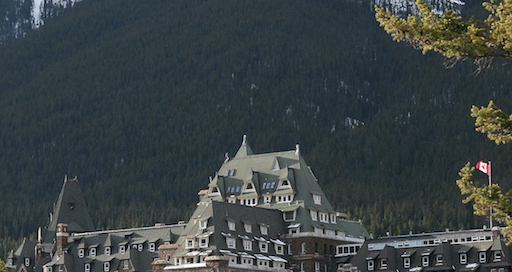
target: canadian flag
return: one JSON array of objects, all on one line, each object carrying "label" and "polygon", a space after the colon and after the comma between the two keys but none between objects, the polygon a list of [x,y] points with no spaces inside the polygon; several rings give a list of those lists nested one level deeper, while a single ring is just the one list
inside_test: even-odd
[{"label": "canadian flag", "polygon": [[490,174],[490,169],[489,164],[482,161],[479,161],[478,163],[477,161],[476,168],[479,170],[488,175]]}]

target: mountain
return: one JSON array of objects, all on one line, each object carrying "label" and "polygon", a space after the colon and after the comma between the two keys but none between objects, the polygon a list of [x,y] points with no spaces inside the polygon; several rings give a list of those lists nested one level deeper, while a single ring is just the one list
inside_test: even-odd
[{"label": "mountain", "polygon": [[[255,153],[289,150],[300,144],[301,153],[317,177],[320,185],[335,208],[362,222],[375,235],[480,227],[487,220],[472,215],[471,206],[462,204],[462,197],[455,183],[458,171],[468,161],[493,160],[493,181],[502,184],[511,174],[507,166],[512,162],[510,146],[496,146],[474,130],[474,120],[469,116],[471,104],[486,105],[491,99],[507,112],[511,112],[509,64],[499,63],[477,75],[471,63],[462,62],[447,70],[440,56],[422,53],[391,40],[377,24],[369,2],[344,0],[245,1],[185,0],[165,1],[89,0],[76,3],[55,17],[49,19],[37,30],[0,45],[0,187],[2,194],[0,220],[1,257],[24,236],[35,235],[34,231],[45,224],[65,175],[78,176],[96,228],[103,229],[149,225],[159,222],[171,223],[188,218],[197,200],[197,192],[207,186],[208,180],[222,163],[226,152],[233,157],[245,133]],[[485,176],[474,176],[486,183]]]}]

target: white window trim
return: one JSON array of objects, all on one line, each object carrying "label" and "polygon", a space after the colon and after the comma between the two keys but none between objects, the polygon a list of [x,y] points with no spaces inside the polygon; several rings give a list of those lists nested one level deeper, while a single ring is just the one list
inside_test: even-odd
[{"label": "white window trim", "polygon": [[310,211],[311,219],[314,221],[318,221],[317,215],[317,211],[313,210]]},{"label": "white window trim", "polygon": [[429,265],[429,256],[422,256],[422,266],[424,267],[428,267]]},{"label": "white window trim", "polygon": [[236,226],[235,222],[231,221],[228,221],[228,229],[232,231],[236,231]]},{"label": "white window trim", "polygon": [[[236,241],[235,239],[230,237],[226,237],[226,241],[227,247],[231,249],[235,249],[236,247]],[[230,243],[231,242],[233,243]]]},{"label": "white window trim", "polygon": [[486,252],[482,251],[484,252],[479,252],[479,262],[481,263],[485,263],[487,259]]},{"label": "white window trim", "polygon": [[461,253],[459,257],[459,260],[460,264],[464,264],[463,265],[467,264],[467,254],[465,253]]},{"label": "white window trim", "polygon": [[374,266],[374,260],[368,260],[367,265],[367,267],[369,271],[373,271],[375,267]]},{"label": "white window trim", "polygon": [[410,268],[411,262],[410,257],[405,257],[403,260],[403,264],[404,268]]}]

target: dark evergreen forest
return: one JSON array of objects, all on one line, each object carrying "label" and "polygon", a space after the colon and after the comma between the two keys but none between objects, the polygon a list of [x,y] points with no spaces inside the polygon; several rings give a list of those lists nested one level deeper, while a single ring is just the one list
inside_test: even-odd
[{"label": "dark evergreen forest", "polygon": [[[370,2],[346,0],[243,1],[189,0],[86,0],[50,19],[39,29],[0,46],[0,259],[24,237],[34,237],[38,226],[45,226],[66,174],[79,177],[97,229],[127,228],[187,220],[198,198],[197,192],[205,187],[223,161],[226,151],[233,157],[245,133],[255,153],[294,149],[296,143],[300,144],[302,154],[316,175],[322,188],[334,206],[354,220],[360,219],[374,236],[415,232],[482,227],[486,219],[472,215],[471,205],[464,205],[455,181],[459,170],[467,161],[493,160],[493,181],[507,187],[508,177],[512,176],[510,145],[497,146],[474,130],[474,120],[469,116],[471,105],[486,105],[491,99],[507,112],[512,112],[510,64],[498,63],[476,75],[472,63],[462,62],[447,70],[438,55],[424,54],[394,41],[376,24]],[[486,183],[485,175],[475,177]]]}]

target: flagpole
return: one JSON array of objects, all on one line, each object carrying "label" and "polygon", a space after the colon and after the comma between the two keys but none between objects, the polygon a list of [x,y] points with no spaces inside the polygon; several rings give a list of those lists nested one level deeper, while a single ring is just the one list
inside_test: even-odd
[{"label": "flagpole", "polygon": [[[491,161],[489,161],[489,190],[489,194],[490,198],[492,198],[491,185],[492,184],[491,179],[491,172],[492,174],[491,167]],[[491,230],[493,228],[492,217],[492,199],[489,200],[491,200],[490,209],[490,226]]]}]

